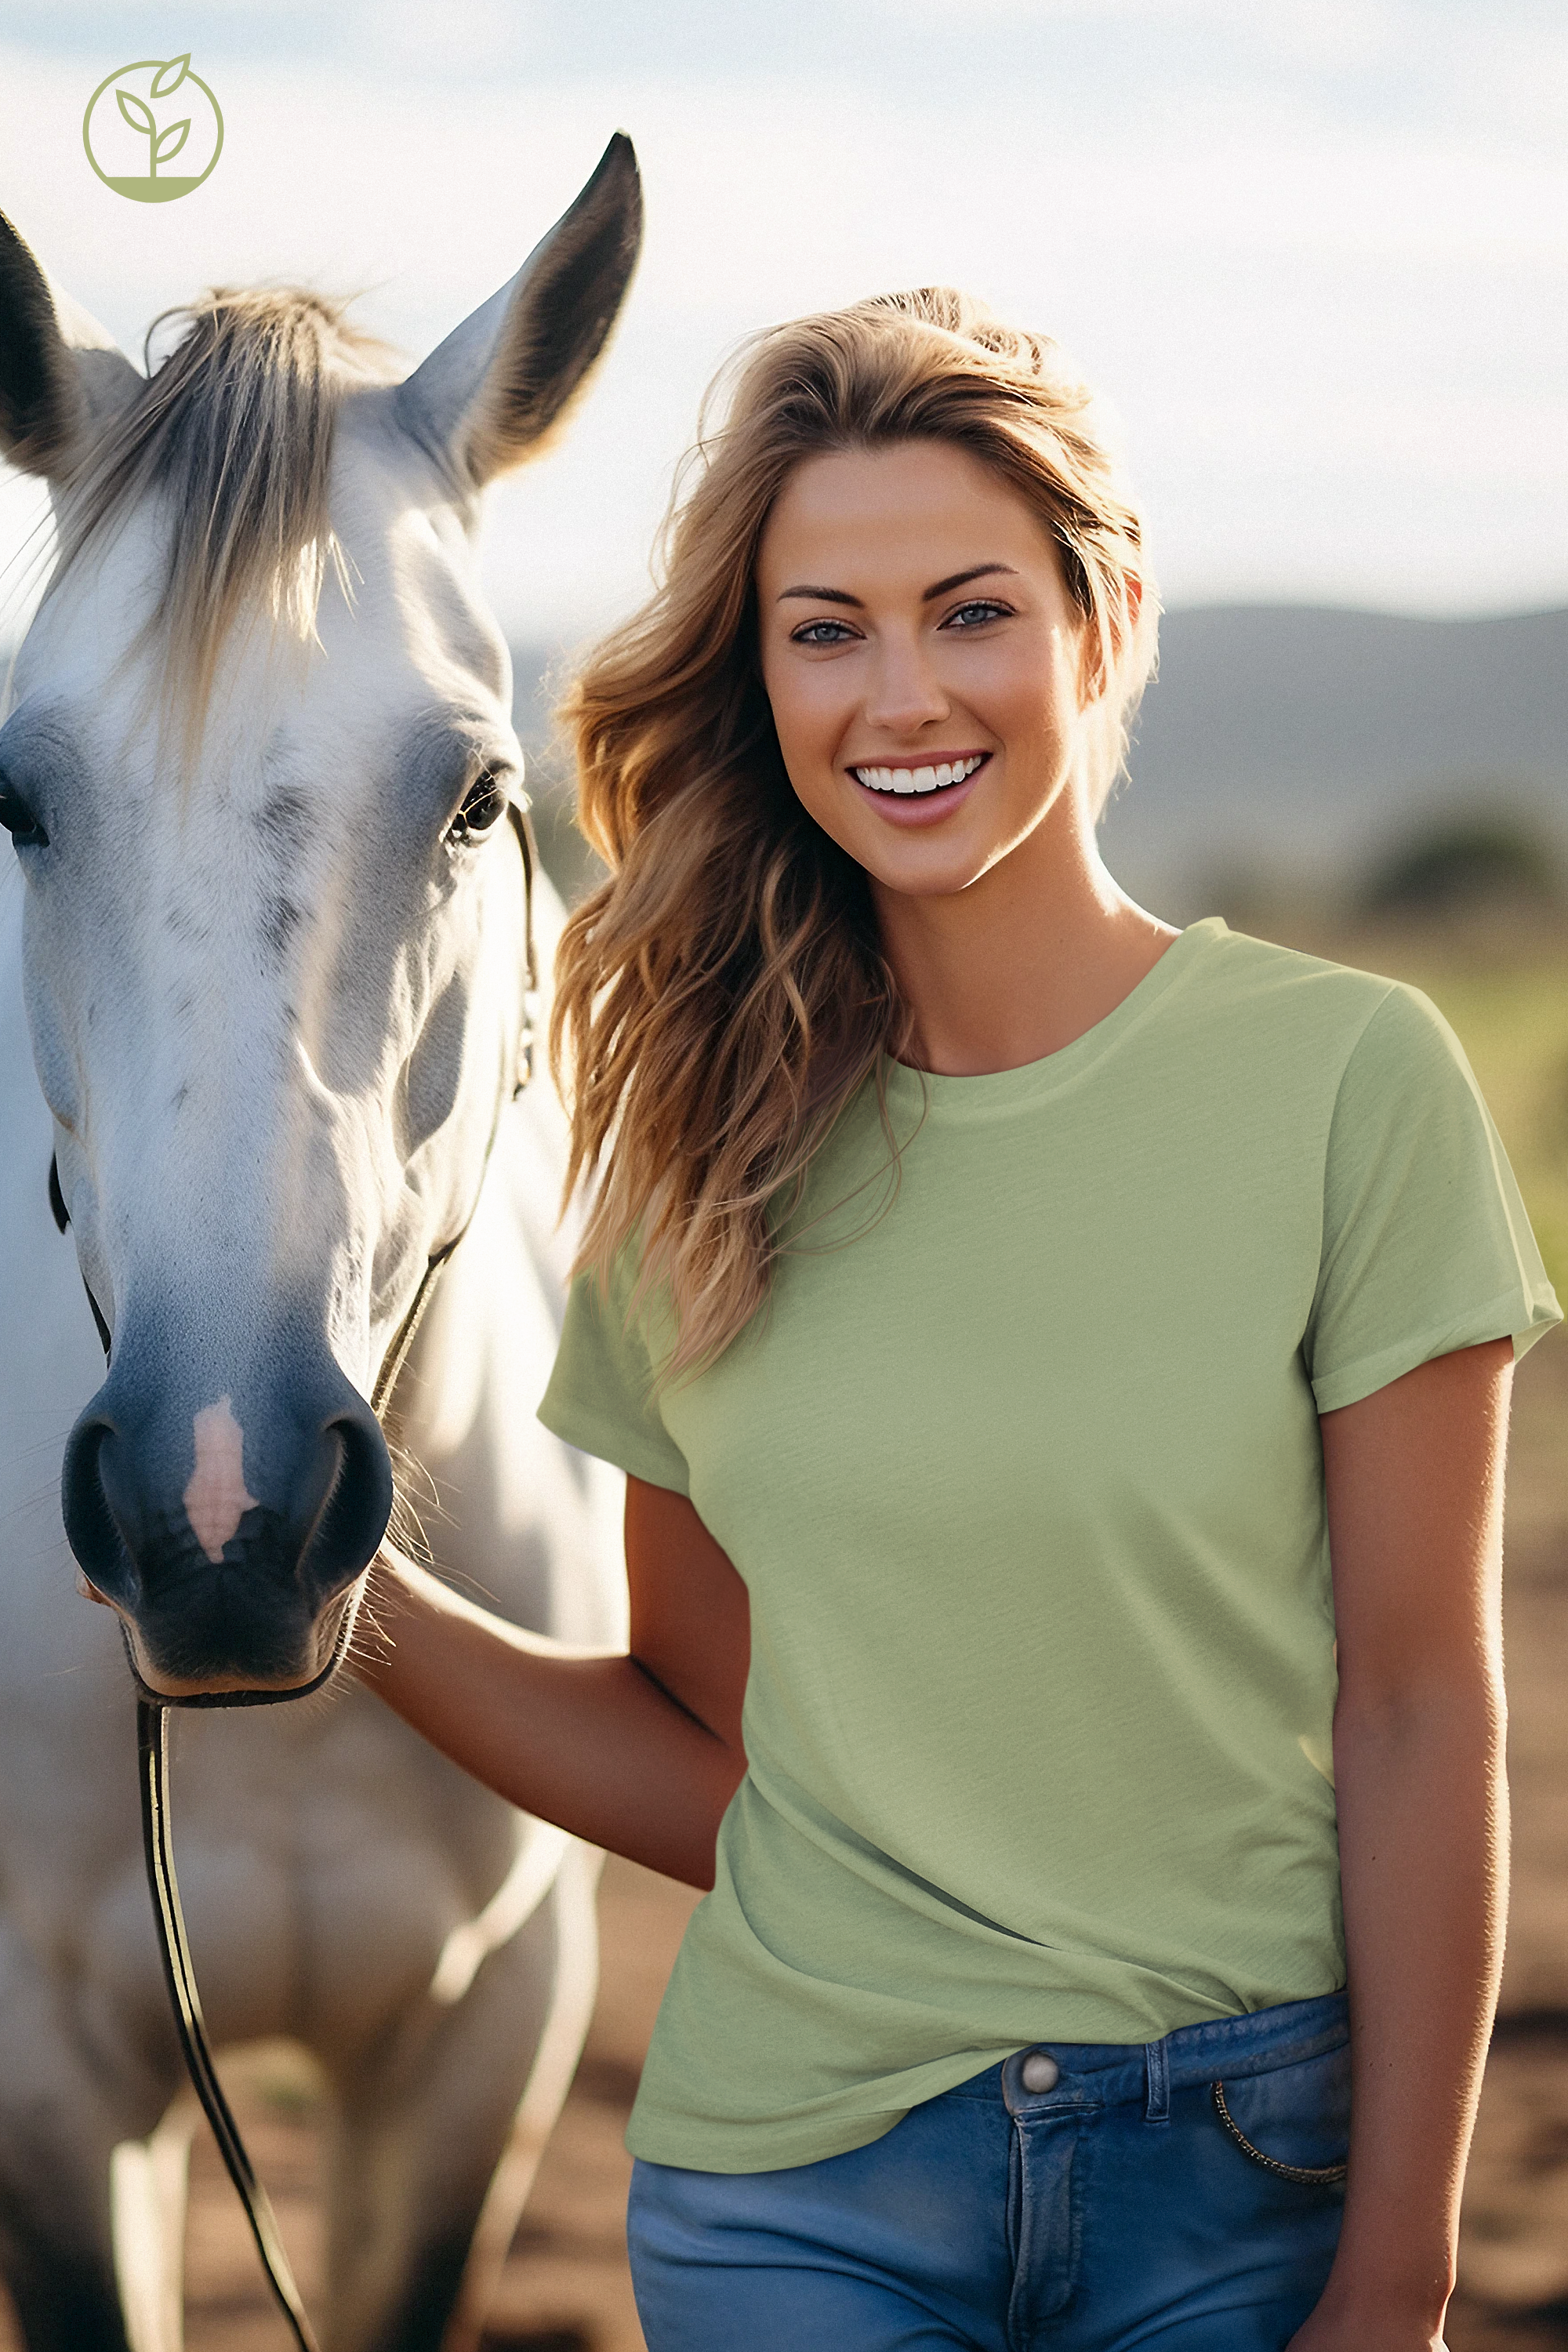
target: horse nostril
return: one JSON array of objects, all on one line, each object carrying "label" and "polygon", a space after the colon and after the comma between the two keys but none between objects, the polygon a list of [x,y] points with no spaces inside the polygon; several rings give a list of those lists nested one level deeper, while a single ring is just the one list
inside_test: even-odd
[{"label": "horse nostril", "polygon": [[103,1480],[104,1443],[113,1434],[111,1423],[100,1416],[83,1415],[68,1439],[62,1468],[62,1509],[68,1538],[78,1561],[96,1591],[128,1602],[133,1596],[137,1581],[132,1555],[123,1538]]},{"label": "horse nostril", "polygon": [[335,1415],[323,1425],[322,1437],[336,1455],[322,1506],[300,1562],[303,1574],[322,1602],[350,1584],[372,1560],[386,1530],[393,1504],[393,1480],[389,1455],[380,1425],[368,1405],[356,1399],[353,1405]]}]

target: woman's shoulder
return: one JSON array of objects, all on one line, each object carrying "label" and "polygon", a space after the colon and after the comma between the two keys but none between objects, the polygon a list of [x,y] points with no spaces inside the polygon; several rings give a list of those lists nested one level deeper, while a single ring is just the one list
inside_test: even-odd
[{"label": "woman's shoulder", "polygon": [[1204,940],[1207,951],[1203,960],[1213,982],[1237,992],[1275,992],[1287,990],[1320,992],[1337,1000],[1372,1002],[1400,983],[1389,976],[1231,928],[1222,917],[1212,917],[1188,927],[1188,933]]},{"label": "woman's shoulder", "polygon": [[1404,980],[1234,931],[1216,922],[1204,956],[1195,960],[1188,996],[1187,1063],[1207,1071],[1228,1100],[1240,1093],[1299,1132],[1317,1135],[1335,1164],[1364,1149],[1400,1151],[1436,1124],[1475,1134],[1489,1153],[1496,1141],[1465,1047],[1439,1009],[1422,990]]},{"label": "woman's shoulder", "polygon": [[1394,1052],[1440,1045],[1446,1052],[1457,1044],[1443,1016],[1423,991],[1395,977],[1231,929],[1221,919],[1212,917],[1194,928],[1205,934],[1204,955],[1193,966],[1194,1009],[1227,1013],[1284,1044],[1289,1038],[1345,1053],[1365,1043]]}]

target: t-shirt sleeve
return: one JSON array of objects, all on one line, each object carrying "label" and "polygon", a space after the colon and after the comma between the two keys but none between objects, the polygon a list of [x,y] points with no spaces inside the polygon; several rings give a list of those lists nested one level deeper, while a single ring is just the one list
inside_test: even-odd
[{"label": "t-shirt sleeve", "polygon": [[1432,1358],[1489,1339],[1511,1336],[1516,1358],[1562,1318],[1503,1148],[1458,1038],[1431,1002],[1415,988],[1393,983],[1363,1031],[1346,1064],[1331,1121],[1325,1166],[1323,1235],[1319,1281],[1304,1343],[1305,1360],[1320,1412],[1353,1403]]},{"label": "t-shirt sleeve", "polygon": [[617,1264],[606,1291],[595,1272],[580,1274],[572,1284],[555,1363],[537,1415],[544,1425],[572,1444],[647,1482],[686,1496],[690,1491],[688,1461],[666,1430],[655,1396],[654,1366],[647,1340],[646,1309],[627,1322],[627,1304],[636,1276],[635,1258],[626,1251]]}]

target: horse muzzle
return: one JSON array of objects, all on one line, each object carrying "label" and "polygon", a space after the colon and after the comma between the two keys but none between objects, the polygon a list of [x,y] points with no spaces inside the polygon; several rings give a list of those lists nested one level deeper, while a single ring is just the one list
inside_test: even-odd
[{"label": "horse muzzle", "polygon": [[269,1352],[267,1372],[235,1373],[231,1386],[168,1376],[172,1349],[118,1338],[111,1373],[71,1431],[63,1465],[63,1514],[68,1539],[89,1585],[121,1616],[136,1672],[153,1691],[172,1698],[245,1688],[288,1689],[317,1679],[338,1651],[354,1584],[375,1554],[390,1517],[394,1479],[378,1419],[322,1346]]}]

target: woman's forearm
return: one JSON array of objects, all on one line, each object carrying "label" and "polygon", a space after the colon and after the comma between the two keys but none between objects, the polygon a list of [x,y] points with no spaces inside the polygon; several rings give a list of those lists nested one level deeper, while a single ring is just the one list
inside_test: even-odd
[{"label": "woman's forearm", "polygon": [[1371,2347],[1437,2341],[1452,2282],[1460,2192],[1500,1971],[1506,1905],[1508,1827],[1501,1678],[1479,1663],[1463,1679],[1363,1704],[1353,1686],[1341,1693],[1334,1743],[1352,2049],[1352,2125],[1345,2218],[1335,2269],[1318,2317],[1354,2310],[1361,2341]]},{"label": "woman's forearm", "polygon": [[435,1577],[385,1551],[371,1573],[355,1643],[361,1678],[401,1717],[456,1763],[515,1804],[589,1841],[697,1886],[711,1886],[718,1824],[745,1768],[742,1754],[682,1708],[630,1654],[584,1653],[521,1630],[456,1596]]}]

